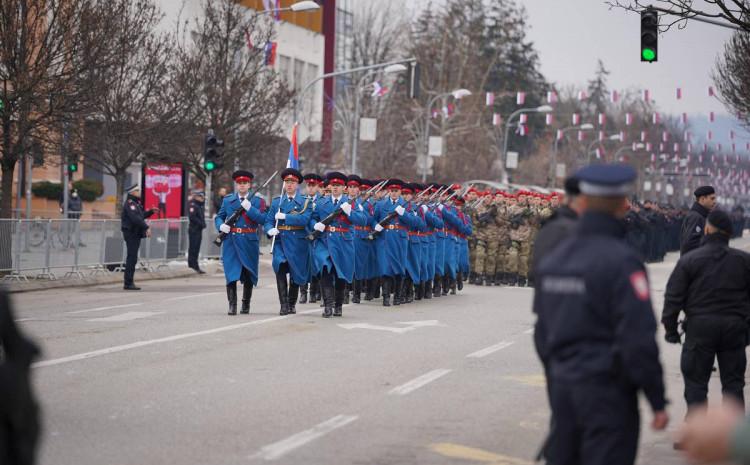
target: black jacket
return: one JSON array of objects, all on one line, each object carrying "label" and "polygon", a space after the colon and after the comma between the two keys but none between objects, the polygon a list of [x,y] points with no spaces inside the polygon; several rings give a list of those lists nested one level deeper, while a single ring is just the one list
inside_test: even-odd
[{"label": "black jacket", "polygon": [[703,246],[686,254],[680,258],[667,283],[662,318],[667,333],[676,333],[678,316],[681,310],[685,312],[688,319],[698,315],[736,316],[743,319],[750,317],[750,254],[730,247],[728,243],[729,238],[721,233],[707,235]]},{"label": "black jacket", "polygon": [[681,255],[699,247],[701,244],[701,240],[704,234],[704,230],[705,224],[709,211],[699,203],[695,202],[688,213],[684,218],[680,236],[680,251]]},{"label": "black jacket", "polygon": [[189,201],[188,209],[189,211],[189,229],[197,230],[201,230],[206,228],[204,208],[204,202],[200,202],[193,199]]},{"label": "black jacket", "polygon": [[553,214],[544,224],[535,238],[532,259],[532,277],[542,258],[549,255],[563,240],[571,235],[575,228],[578,217],[577,213],[567,206],[562,206],[556,210]]},{"label": "black jacket", "polygon": [[149,228],[144,219],[154,215],[154,210],[144,211],[140,198],[129,195],[122,208],[121,219],[121,231],[125,234],[129,234],[138,237],[146,237],[146,232]]}]

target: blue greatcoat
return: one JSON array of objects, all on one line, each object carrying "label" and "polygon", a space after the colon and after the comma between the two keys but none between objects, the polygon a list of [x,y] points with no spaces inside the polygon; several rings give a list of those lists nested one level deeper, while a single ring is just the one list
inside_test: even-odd
[{"label": "blue greatcoat", "polygon": [[468,237],[472,235],[473,231],[471,220],[469,216],[458,210],[458,216],[463,224],[462,228],[459,232],[459,247],[458,268],[466,277],[470,271]]},{"label": "blue greatcoat", "polygon": [[371,279],[373,261],[373,242],[367,239],[372,230],[370,225],[372,219],[370,206],[368,202],[363,202],[361,198],[357,198],[354,207],[365,216],[366,226],[355,226],[354,240],[355,252],[355,266],[354,279],[358,280]]},{"label": "blue greatcoat", "polygon": [[[404,275],[407,257],[408,239],[408,216],[406,212],[403,216],[397,216],[389,221],[384,230],[377,234],[375,247],[378,259],[380,276],[388,277]],[[376,203],[373,216],[373,226],[383,220],[399,206],[406,208],[404,200],[399,198],[395,203],[387,197]]]},{"label": "blue greatcoat", "polygon": [[420,209],[421,215],[426,224],[426,236],[424,237],[426,245],[423,262],[423,267],[421,271],[422,281],[432,280],[436,272],[435,268],[437,236],[437,231],[444,229],[444,223],[440,217],[430,210],[424,213],[424,209]]},{"label": "blue greatcoat", "polygon": [[276,237],[273,253],[273,259],[272,264],[274,272],[278,273],[280,265],[286,262],[290,269],[290,275],[293,282],[299,285],[303,285],[309,281],[311,264],[310,242],[307,238],[308,233],[306,228],[309,224],[313,208],[313,201],[298,193],[291,199],[285,194],[273,200],[265,218],[264,230],[266,233],[276,225],[275,215],[279,210],[287,215],[285,219],[278,222],[279,233]]},{"label": "blue greatcoat", "polygon": [[435,252],[435,274],[442,276],[445,274],[445,256],[446,244],[448,240],[447,230],[448,226],[442,211],[438,207],[434,211],[439,220],[444,225],[440,228],[436,229],[435,234],[436,241]]},{"label": "blue greatcoat", "polygon": [[421,280],[421,274],[420,269],[423,258],[422,251],[423,247],[422,242],[422,237],[426,228],[424,221],[416,210],[415,204],[409,203],[407,207],[407,213],[403,216],[408,216],[409,223],[409,232],[408,230],[409,240],[407,254],[406,270],[409,276],[414,283],[419,283]]},{"label": "blue greatcoat", "polygon": [[[329,226],[336,227],[337,231],[330,231],[326,229],[314,243],[313,248],[313,273],[320,274],[325,269],[330,270],[335,267],[337,277],[351,283],[354,277],[355,259],[355,253],[353,237],[355,232],[354,226],[366,226],[367,218],[356,206],[352,205],[351,216],[347,217],[343,212]],[[326,196],[317,200],[309,225],[311,229],[315,223],[320,221],[336,210],[331,196]],[[342,195],[338,203],[348,202],[348,196]],[[343,231],[338,231],[339,227]]]},{"label": "blue greatcoat", "polygon": [[[225,277],[227,284],[240,280],[242,269],[247,269],[250,273],[253,285],[257,285],[258,279],[259,239],[257,229],[265,220],[265,202],[262,198],[255,196],[251,201],[252,206],[250,210],[243,213],[235,224],[235,228],[244,228],[255,229],[257,232],[243,233],[231,232],[223,243],[221,254]],[[217,230],[234,211],[242,207],[237,193],[227,195],[223,200],[221,207],[215,218],[215,226]]]},{"label": "blue greatcoat", "polygon": [[448,233],[445,242],[444,267],[444,274],[447,274],[451,279],[455,279],[457,274],[458,268],[459,248],[458,237],[459,231],[463,229],[463,223],[459,218],[456,211],[453,207],[446,206],[442,212]]}]

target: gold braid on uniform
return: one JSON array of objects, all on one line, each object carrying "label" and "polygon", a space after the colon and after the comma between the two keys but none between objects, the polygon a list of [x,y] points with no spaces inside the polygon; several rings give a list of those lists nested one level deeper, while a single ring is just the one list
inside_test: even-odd
[{"label": "gold braid on uniform", "polygon": [[302,214],[307,208],[310,202],[310,198],[308,196],[305,200],[305,202],[301,211],[299,211],[295,210],[289,213],[291,215],[298,214]]}]

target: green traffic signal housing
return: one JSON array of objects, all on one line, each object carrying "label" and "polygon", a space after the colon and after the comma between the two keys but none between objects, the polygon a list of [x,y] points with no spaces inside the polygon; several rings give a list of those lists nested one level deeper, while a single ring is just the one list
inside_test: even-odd
[{"label": "green traffic signal housing", "polygon": [[221,160],[223,156],[224,141],[216,138],[216,137],[211,130],[204,138],[203,167],[205,172],[211,172],[221,168],[222,165]]},{"label": "green traffic signal housing", "polygon": [[78,163],[77,161],[73,161],[68,163],[68,172],[70,173],[74,173],[78,171]]},{"label": "green traffic signal housing", "polygon": [[658,14],[656,10],[650,7],[641,11],[641,35],[640,46],[641,54],[640,58],[642,62],[656,62],[658,58]]}]

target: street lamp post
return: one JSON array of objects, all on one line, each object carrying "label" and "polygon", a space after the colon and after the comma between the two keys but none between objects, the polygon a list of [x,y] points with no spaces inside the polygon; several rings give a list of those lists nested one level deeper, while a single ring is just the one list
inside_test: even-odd
[{"label": "street lamp post", "polygon": [[[551,159],[549,173],[550,178],[551,182],[550,183],[552,187],[556,187],[556,170],[558,150],[558,143],[559,141],[557,137],[555,137],[555,141],[553,145],[553,155]],[[565,133],[572,130],[590,130],[594,129],[593,124],[589,123],[585,123],[578,126],[571,126],[561,129],[561,134],[564,138]]]},{"label": "street lamp post", "polygon": [[425,130],[424,151],[425,149],[424,156],[425,166],[422,170],[421,179],[423,183],[426,182],[427,172],[426,165],[429,155],[429,143],[431,124],[431,110],[434,103],[439,99],[444,99],[448,97],[453,96],[454,99],[459,100],[464,97],[472,95],[472,92],[467,89],[462,88],[436,95],[429,100],[426,109]]},{"label": "street lamp post", "polygon": [[[363,84],[367,78],[373,75],[378,70],[374,69],[369,71],[359,80],[355,90],[355,109],[353,125],[353,135],[351,155],[351,174],[357,174],[357,157],[360,123],[360,94]],[[385,67],[383,71],[387,74],[393,74],[402,72],[407,70],[407,67],[400,63],[396,63]]]},{"label": "street lamp post", "polygon": [[266,10],[256,12],[253,16],[258,16],[280,12],[290,11],[295,12],[303,12],[312,11],[320,9],[320,5],[311,0],[307,0],[303,1],[296,2],[288,7],[281,8],[277,8]]},{"label": "street lamp post", "polygon": [[646,147],[643,143],[636,143],[638,144],[630,145],[624,145],[618,149],[615,153],[613,158],[613,162],[617,161],[620,154],[621,153],[626,150],[630,149],[631,151],[640,150]]},{"label": "street lamp post", "polygon": [[510,114],[506,122],[504,134],[503,149],[501,156],[500,165],[504,175],[503,183],[507,183],[507,172],[505,171],[504,164],[507,158],[508,142],[510,125],[514,117],[523,113],[548,113],[554,110],[550,105],[544,105],[536,108],[522,108],[517,110]]}]

